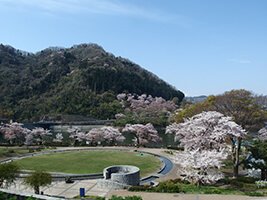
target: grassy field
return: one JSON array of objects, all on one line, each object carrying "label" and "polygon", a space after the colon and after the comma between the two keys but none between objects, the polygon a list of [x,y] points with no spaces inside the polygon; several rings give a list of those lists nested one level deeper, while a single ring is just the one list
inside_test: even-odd
[{"label": "grassy field", "polygon": [[15,161],[22,169],[33,170],[43,170],[51,172],[59,172],[81,174],[93,173],[97,173],[101,172],[106,167],[113,165],[134,165],[140,168],[141,172],[141,176],[147,175],[160,169],[161,163],[158,159],[151,155],[146,154],[142,154],[135,152],[113,151],[79,151],[59,153],[49,154],[40,156],[36,156]]}]

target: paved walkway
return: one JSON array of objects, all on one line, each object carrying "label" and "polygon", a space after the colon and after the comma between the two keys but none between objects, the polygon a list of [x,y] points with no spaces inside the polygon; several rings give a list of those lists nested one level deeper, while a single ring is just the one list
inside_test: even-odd
[{"label": "paved walkway", "polygon": [[188,194],[184,194],[176,193],[178,194],[162,193],[157,193],[139,192],[119,191],[111,191],[108,195],[108,197],[111,197],[112,195],[123,196],[131,196],[135,195],[137,196],[141,196],[143,200],[267,200],[267,197],[253,197],[237,195],[202,195]]},{"label": "paved walkway", "polygon": [[[99,196],[103,197],[107,195],[107,193],[111,191],[108,189],[97,188],[97,179],[94,180],[86,180],[76,181],[73,183],[68,184],[63,181],[60,181],[52,182],[52,184],[46,187],[41,187],[40,191],[43,191],[43,193],[48,195],[51,196],[64,197],[68,198],[72,198],[79,195],[79,192],[80,188],[85,188],[86,195],[93,196]],[[14,185],[7,189],[11,190],[21,192],[33,193],[33,189],[30,188],[26,186],[22,183],[22,180],[17,180]]]}]

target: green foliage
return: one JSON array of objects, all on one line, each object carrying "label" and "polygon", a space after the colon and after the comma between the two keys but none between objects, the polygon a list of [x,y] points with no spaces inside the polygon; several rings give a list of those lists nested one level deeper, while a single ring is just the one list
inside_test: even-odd
[{"label": "green foliage", "polygon": [[29,186],[33,188],[34,188],[36,194],[39,194],[39,188],[42,186],[46,186],[52,183],[52,178],[50,174],[46,172],[40,171],[36,171],[24,179],[24,183]]},{"label": "green foliage", "polygon": [[256,131],[263,127],[265,122],[267,118],[266,111],[263,110],[262,106],[260,106],[257,102],[257,97],[249,91],[242,89],[238,90],[232,90],[224,93],[224,94],[216,96],[215,100],[213,105],[215,110],[224,114],[224,115],[232,117],[235,122],[240,125],[247,130],[252,131]]},{"label": "green foliage", "polygon": [[22,196],[19,198],[18,198],[14,195],[13,195],[3,192],[0,191],[0,199],[3,200],[15,200],[19,199],[32,200],[39,200],[37,198],[31,197],[22,197]]},{"label": "green foliage", "polygon": [[13,183],[14,182],[19,171],[19,166],[12,162],[8,162],[10,163],[6,163],[0,164],[0,186],[1,188],[6,186],[6,187]]},{"label": "green foliage", "polygon": [[260,192],[245,192],[244,194],[248,196],[264,196],[264,193]]},{"label": "green foliage", "polygon": [[127,92],[139,94],[146,93],[155,96],[160,96],[166,99],[171,99],[178,96],[178,101],[183,100],[184,94],[149,72],[128,60],[118,57],[104,51],[102,47],[92,44],[83,44],[66,49],[59,48],[51,49],[46,49],[38,53],[25,55],[13,48],[9,46],[0,45],[0,117],[11,118],[21,121],[35,121],[46,115],[71,114],[89,116],[99,119],[114,118],[114,114],[119,113],[121,108],[116,99],[117,94],[123,92]]},{"label": "green foliage", "polygon": [[8,199],[8,194],[0,191],[0,199]]},{"label": "green foliage", "polygon": [[209,96],[205,101],[194,104],[186,104],[182,107],[184,108],[176,114],[174,115],[173,119],[176,123],[180,123],[183,122],[185,118],[189,118],[204,111],[208,111],[212,110],[213,106],[212,106],[214,102],[215,98],[215,96]]}]

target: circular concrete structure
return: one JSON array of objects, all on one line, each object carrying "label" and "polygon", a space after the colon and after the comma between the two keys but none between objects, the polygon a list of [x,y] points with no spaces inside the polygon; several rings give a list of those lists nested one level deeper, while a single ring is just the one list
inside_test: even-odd
[{"label": "circular concrete structure", "polygon": [[108,167],[103,170],[103,175],[105,180],[109,180],[109,181],[121,184],[126,185],[134,186],[139,185],[140,181],[140,170],[138,167],[126,165],[119,165],[115,166],[112,166]]}]

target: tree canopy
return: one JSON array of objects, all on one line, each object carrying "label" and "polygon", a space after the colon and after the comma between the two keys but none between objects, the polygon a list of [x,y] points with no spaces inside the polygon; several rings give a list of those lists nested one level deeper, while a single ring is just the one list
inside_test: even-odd
[{"label": "tree canopy", "polygon": [[11,162],[7,163],[0,164],[0,188],[7,187],[13,183],[14,183],[15,180],[17,175],[19,172],[19,167],[15,164]]},{"label": "tree canopy", "polygon": [[52,183],[52,178],[50,174],[46,172],[40,171],[36,171],[24,179],[24,183],[29,186],[33,188],[36,194],[39,194],[40,192],[40,187],[42,186],[46,186]]},{"label": "tree canopy", "polygon": [[257,96],[250,92],[242,89],[238,90],[232,90],[216,96],[210,96],[204,101],[199,103],[187,105],[177,113],[174,117],[174,121],[178,122],[182,122],[184,118],[192,117],[192,116],[202,112],[203,111],[217,111],[227,116],[232,117],[233,120],[247,130],[256,131],[263,127],[264,123],[267,119],[267,113],[265,109],[258,103]]}]

